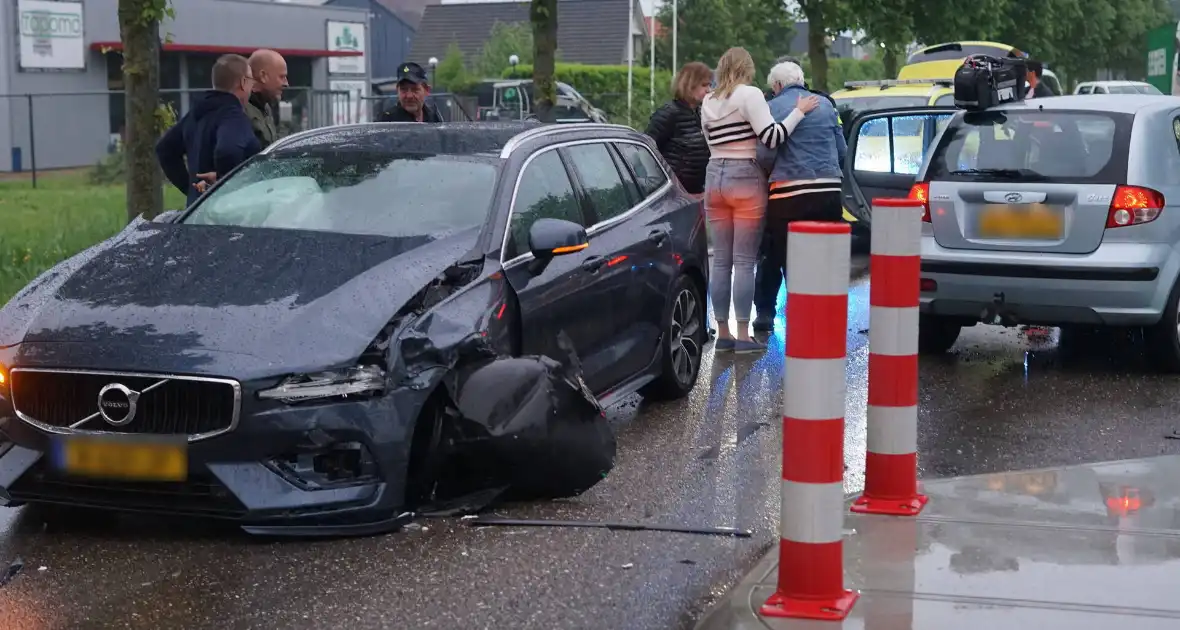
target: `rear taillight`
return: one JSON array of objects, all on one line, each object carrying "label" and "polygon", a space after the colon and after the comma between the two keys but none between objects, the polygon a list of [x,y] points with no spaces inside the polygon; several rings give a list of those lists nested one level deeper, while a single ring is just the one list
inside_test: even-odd
[{"label": "rear taillight", "polygon": [[1160,214],[1165,204],[1164,196],[1160,192],[1146,188],[1134,186],[1117,186],[1108,213],[1106,228],[1115,228],[1142,224],[1155,220]]},{"label": "rear taillight", "polygon": [[913,184],[908,196],[911,199],[921,201],[923,205],[923,211],[921,219],[924,222],[931,223],[929,200],[929,183],[923,182]]}]

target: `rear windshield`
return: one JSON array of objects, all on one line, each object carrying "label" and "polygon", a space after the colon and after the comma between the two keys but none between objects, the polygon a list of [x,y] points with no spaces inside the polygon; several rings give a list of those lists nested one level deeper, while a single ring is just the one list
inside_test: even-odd
[{"label": "rear windshield", "polygon": [[1107,88],[1110,94],[1147,94],[1158,95],[1162,93],[1152,85],[1112,85]]},{"label": "rear windshield", "polygon": [[1124,183],[1132,116],[1128,114],[1068,111],[991,111],[965,114],[952,122],[933,152],[927,176],[928,180],[970,181],[985,178],[1008,180],[1102,183]]},{"label": "rear windshield", "polygon": [[950,45],[932,47],[929,51],[920,51],[913,53],[906,62],[910,64],[932,61],[939,61],[959,59],[974,55],[987,55],[995,57],[1017,57],[1018,55],[1010,48],[986,45],[964,45],[948,44]]}]

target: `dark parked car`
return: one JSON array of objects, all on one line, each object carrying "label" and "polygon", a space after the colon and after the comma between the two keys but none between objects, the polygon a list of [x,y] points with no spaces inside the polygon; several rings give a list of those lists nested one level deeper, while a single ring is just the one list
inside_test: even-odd
[{"label": "dark parked car", "polygon": [[701,205],[682,191],[644,134],[605,124],[456,123],[429,125],[395,123],[339,126],[288,136],[237,169],[186,210],[130,223],[121,233],[60,264],[33,281],[0,312],[0,504],[37,503],[206,516],[230,520],[255,533],[363,533],[397,527],[410,511],[436,500],[440,484],[477,478],[525,487],[534,495],[573,494],[593,485],[613,463],[614,443],[600,408],[636,392],[658,398],[682,398],[696,383],[706,331],[707,245]]}]

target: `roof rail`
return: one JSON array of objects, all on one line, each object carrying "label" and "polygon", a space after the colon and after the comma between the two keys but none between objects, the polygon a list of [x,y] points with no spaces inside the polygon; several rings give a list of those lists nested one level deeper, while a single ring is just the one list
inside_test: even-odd
[{"label": "roof rail", "polygon": [[844,87],[849,88],[872,87],[887,87],[909,85],[928,85],[932,84],[941,85],[949,85],[953,84],[953,78],[922,78],[918,79],[899,79],[856,81],[849,81],[845,82]]},{"label": "roof rail", "polygon": [[503,148],[500,154],[500,158],[508,158],[514,150],[527,141],[545,135],[559,132],[575,127],[583,129],[597,129],[605,131],[614,131],[625,130],[631,132],[636,131],[628,126],[605,123],[575,123],[571,124],[549,124],[524,131],[510,139]]},{"label": "roof rail", "polygon": [[360,127],[372,124],[373,123],[345,123],[347,124],[333,125],[322,127],[316,127],[291,134],[278,139],[260,152],[262,154],[267,154],[279,147],[295,140],[312,136],[328,131],[332,131],[349,128]]}]

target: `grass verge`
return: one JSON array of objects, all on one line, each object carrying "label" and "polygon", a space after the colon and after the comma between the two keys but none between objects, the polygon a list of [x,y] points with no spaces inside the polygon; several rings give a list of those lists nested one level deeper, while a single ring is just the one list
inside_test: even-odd
[{"label": "grass verge", "polygon": [[[89,183],[87,171],[59,174],[40,174],[36,190],[26,178],[10,178],[0,181],[0,305],[6,303],[11,297],[39,274],[61,261],[115,234],[126,225],[125,187],[121,185],[101,186]],[[169,186],[165,193],[165,208],[183,208],[184,198]]]}]

